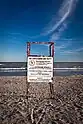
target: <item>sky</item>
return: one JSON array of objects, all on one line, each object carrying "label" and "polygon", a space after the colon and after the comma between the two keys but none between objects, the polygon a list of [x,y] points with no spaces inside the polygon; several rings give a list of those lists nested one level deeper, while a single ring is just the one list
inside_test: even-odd
[{"label": "sky", "polygon": [[[0,62],[23,62],[27,61],[26,52],[26,42],[29,41],[41,41],[39,42],[46,41],[44,42],[53,41],[55,44],[55,52],[54,61],[57,62],[83,62],[83,0],[0,0]],[[48,55],[48,46],[44,45],[32,45],[31,48],[31,53],[34,54]]]}]

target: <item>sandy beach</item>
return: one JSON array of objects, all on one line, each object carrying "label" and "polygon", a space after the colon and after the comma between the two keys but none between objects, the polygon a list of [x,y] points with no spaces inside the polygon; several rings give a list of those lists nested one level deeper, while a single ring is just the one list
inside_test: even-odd
[{"label": "sandy beach", "polygon": [[[71,76],[63,76],[65,77],[58,76],[54,77],[53,81],[54,91],[54,99],[50,99],[50,92],[49,83],[30,83],[29,86],[28,100],[28,104],[27,103],[26,94],[27,88],[26,77],[24,76],[20,77],[22,76],[15,77],[17,76],[4,76],[0,77],[0,124],[34,124],[32,123],[37,124],[82,124],[83,122],[83,79],[83,75],[75,75]],[[27,106],[28,105],[28,109]]]}]

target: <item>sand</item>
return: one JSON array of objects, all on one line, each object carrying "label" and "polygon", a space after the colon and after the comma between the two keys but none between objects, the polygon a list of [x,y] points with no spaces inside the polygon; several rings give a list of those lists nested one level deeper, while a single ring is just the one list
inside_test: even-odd
[{"label": "sand", "polygon": [[17,76],[19,77],[13,76],[4,76],[0,77],[0,124],[82,124],[83,122],[83,76],[81,75],[74,75],[72,76],[65,76],[63,77],[59,76],[55,76],[53,80],[54,94],[53,93],[54,97],[52,100],[50,97],[50,90],[49,83],[31,83],[29,84],[28,103],[27,102],[26,94],[27,88],[26,77],[24,76]]}]

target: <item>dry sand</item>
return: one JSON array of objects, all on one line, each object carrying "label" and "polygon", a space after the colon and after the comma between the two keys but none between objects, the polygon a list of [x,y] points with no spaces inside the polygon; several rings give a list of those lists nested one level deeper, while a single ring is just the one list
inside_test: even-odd
[{"label": "dry sand", "polygon": [[47,83],[31,83],[29,86],[28,103],[27,105],[26,92],[27,88],[26,81],[26,77],[21,76],[23,77],[17,76],[19,77],[13,76],[0,77],[0,124],[82,124],[83,122],[83,76],[81,75],[74,75],[72,76],[68,76],[64,77],[58,76],[54,77],[53,83],[54,89],[54,99],[50,99],[50,91],[49,84]]}]

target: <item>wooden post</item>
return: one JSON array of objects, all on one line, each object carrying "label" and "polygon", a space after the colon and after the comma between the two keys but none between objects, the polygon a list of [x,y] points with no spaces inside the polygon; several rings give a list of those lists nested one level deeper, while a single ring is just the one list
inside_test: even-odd
[{"label": "wooden post", "polygon": [[52,82],[49,82],[50,88],[50,98],[52,98],[53,100],[54,96],[54,87]]},{"label": "wooden post", "polygon": [[[28,101],[29,95],[29,83],[27,79],[27,71],[26,74],[26,94],[27,106],[27,117],[29,114],[29,99]],[[30,42],[28,42],[27,45],[27,58],[28,60],[28,56],[30,55]],[[26,65],[26,67],[27,67],[27,66]]]}]

